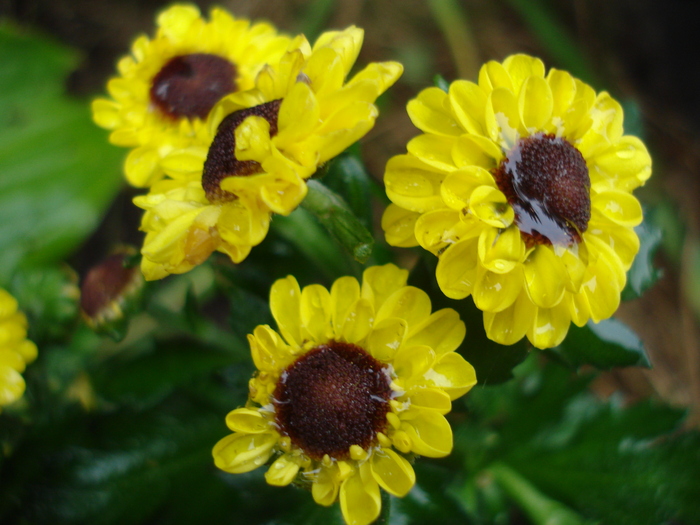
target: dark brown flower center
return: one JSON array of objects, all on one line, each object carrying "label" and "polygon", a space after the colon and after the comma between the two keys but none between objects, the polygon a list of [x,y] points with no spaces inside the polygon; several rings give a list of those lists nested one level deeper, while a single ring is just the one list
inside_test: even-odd
[{"label": "dark brown flower center", "polygon": [[154,105],[166,116],[172,119],[187,118],[196,118],[205,119],[212,108],[223,96],[236,91],[236,83],[235,79],[237,72],[235,65],[220,56],[203,53],[197,53],[174,57],[163,66],[153,79],[150,91],[150,98]]},{"label": "dark brown flower center", "polygon": [[127,267],[125,263],[132,253],[117,253],[108,257],[97,265],[91,268],[85,276],[81,285],[81,309],[89,318],[93,319],[103,314],[113,302],[121,300],[126,292],[136,286],[140,278],[140,271],[138,266]]},{"label": "dark brown flower center", "polygon": [[258,106],[237,111],[225,117],[217,128],[217,132],[209,149],[203,170],[202,185],[208,199],[212,202],[227,201],[235,199],[234,195],[220,188],[221,181],[225,178],[233,176],[247,176],[262,172],[261,164],[253,160],[240,161],[235,156],[235,130],[248,116],[258,116],[264,118],[270,125],[270,137],[275,136],[277,132],[277,119],[282,100],[278,99]]},{"label": "dark brown flower center", "polygon": [[566,140],[550,134],[539,133],[519,140],[494,172],[496,183],[514,209],[516,222],[527,245],[543,244],[567,246],[581,241],[581,234],[586,231],[591,214],[590,187],[590,178],[585,160],[580,152]]},{"label": "dark brown flower center", "polygon": [[388,411],[391,392],[389,377],[380,362],[356,345],[332,341],[312,349],[287,368],[278,382],[274,395],[276,421],[282,434],[289,436],[293,444],[300,448],[312,459],[321,460],[325,454],[336,459],[348,459],[351,445],[358,445],[366,450],[375,444],[377,433],[384,431],[387,424],[386,415]]}]

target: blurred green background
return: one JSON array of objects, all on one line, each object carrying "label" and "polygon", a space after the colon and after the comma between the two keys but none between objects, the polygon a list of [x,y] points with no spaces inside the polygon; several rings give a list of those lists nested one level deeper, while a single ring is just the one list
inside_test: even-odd
[{"label": "blurred green background", "polygon": [[[306,493],[266,487],[260,472],[235,477],[216,472],[209,457],[212,444],[225,433],[223,414],[243,403],[251,365],[244,336],[257,324],[271,322],[265,297],[272,279],[294,272],[304,285],[320,278],[327,286],[338,274],[357,272],[358,266],[325,241],[323,229],[306,216],[277,221],[274,231],[243,265],[233,269],[219,258],[185,276],[160,282],[146,297],[145,313],[134,318],[127,338],[119,344],[97,336],[76,320],[75,283],[118,243],[141,244],[140,213],[129,201],[138,192],[125,186],[119,168],[126,151],[106,144],[106,133],[90,122],[88,100],[99,95],[138,32],[152,33],[155,15],[170,2],[125,0],[1,0],[0,9],[0,284],[15,293],[32,321],[31,336],[40,344],[40,360],[25,373],[29,386],[24,406],[0,420],[0,523],[183,523],[225,521],[240,523],[337,523],[340,512],[317,507]],[[392,499],[390,523],[501,523],[547,525],[585,523],[692,525],[700,514],[700,440],[696,431],[678,434],[678,428],[695,429],[700,421],[700,227],[700,68],[696,68],[698,5],[685,0],[492,0],[243,0],[223,2],[195,2],[206,12],[210,5],[221,5],[240,17],[269,20],[286,33],[305,32],[310,40],[323,30],[355,24],[365,29],[365,42],[358,63],[397,59],[406,66],[403,78],[379,102],[382,115],[358,149],[371,179],[380,183],[387,158],[405,151],[406,142],[418,133],[406,115],[405,103],[436,79],[476,78],[481,63],[519,52],[540,56],[548,67],[567,69],[599,90],[608,90],[624,105],[626,131],[644,139],[654,159],[653,179],[637,193],[647,210],[638,274],[640,285],[662,277],[638,299],[632,288],[616,316],[634,330],[642,340],[623,345],[635,362],[642,342],[653,368],[618,368],[594,374],[588,365],[575,376],[536,353],[516,369],[516,380],[493,387],[476,387],[453,411],[456,452],[446,460],[417,462],[418,486],[405,500]],[[346,198],[351,209],[367,224],[381,216],[381,190],[348,155],[333,166],[324,182]],[[470,325],[469,360],[477,361],[488,347],[504,365],[488,379],[502,382],[526,354],[524,346],[496,349],[479,339],[479,327]],[[389,252],[379,241],[372,260],[381,263],[395,257],[408,266],[417,263],[416,251]],[[314,245],[293,242],[297,228],[317,228],[319,242]],[[411,282],[429,287],[433,273],[419,260]],[[376,195],[373,217],[365,207],[367,191]],[[468,324],[479,318],[462,306]],[[582,331],[572,342],[591,340]]]}]

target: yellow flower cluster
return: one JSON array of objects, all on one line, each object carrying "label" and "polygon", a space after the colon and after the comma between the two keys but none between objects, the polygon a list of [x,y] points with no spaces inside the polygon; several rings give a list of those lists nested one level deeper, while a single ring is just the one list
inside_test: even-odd
[{"label": "yellow flower cluster", "polygon": [[0,288],[0,408],[16,401],[21,398],[25,390],[25,382],[21,374],[25,369],[26,365],[37,358],[37,348],[35,344],[26,338],[27,319],[19,310],[16,299],[5,290]]},{"label": "yellow flower cluster", "polygon": [[452,451],[452,431],[444,415],[451,410],[451,401],[465,394],[477,382],[473,367],[455,351],[465,337],[465,325],[452,308],[431,313],[431,301],[425,292],[405,284],[409,272],[390,265],[366,269],[361,284],[351,276],[337,279],[329,291],[318,284],[300,288],[293,276],[278,280],[272,287],[269,303],[279,331],[260,325],[248,337],[257,372],[251,381],[248,406],[231,411],[225,421],[234,433],[222,439],[212,450],[216,466],[230,473],[245,473],[272,461],[264,477],[269,484],[283,486],[293,483],[310,486],[314,501],[327,507],[338,499],[347,524],[369,524],[377,518],[381,509],[380,487],[397,497],[405,496],[415,483],[415,473],[405,454],[444,457]]},{"label": "yellow flower cluster", "polygon": [[402,74],[401,64],[391,62],[371,64],[345,82],[361,48],[363,31],[352,26],[346,30],[322,34],[312,48],[304,36],[295,38],[279,62],[265,65],[257,76],[254,89],[226,96],[212,109],[201,142],[169,152],[161,163],[169,178],[153,186],[148,194],[133,201],[146,211],[141,227],[147,233],[143,248],[142,270],[148,280],[157,279],[173,273],[183,273],[207,259],[214,250],[226,253],[233,262],[240,262],[266,237],[272,213],[287,215],[300,204],[307,192],[305,181],[323,164],[363,136],[373,125],[378,113],[374,101]]},{"label": "yellow flower cluster", "polygon": [[489,337],[500,344],[513,344],[525,336],[538,348],[556,347],[565,337],[571,322],[581,327],[591,318],[595,323],[612,315],[618,307],[626,276],[640,245],[633,228],[642,221],[642,208],[631,192],[650,178],[651,159],[641,140],[623,133],[623,108],[606,92],[597,93],[589,86],[564,71],[552,69],[546,74],[541,60],[524,55],[512,55],[501,63],[491,61],[482,67],[477,84],[459,79],[451,84],[447,93],[437,88],[426,89],[407,105],[410,119],[424,133],[408,142],[408,153],[389,160],[385,175],[386,191],[392,203],[385,212],[382,223],[389,244],[406,247],[419,245],[439,257],[436,274],[439,286],[447,296],[458,300],[471,295],[484,314],[484,326]]},{"label": "yellow flower cluster", "polygon": [[92,103],[93,117],[98,125],[112,131],[109,138],[113,144],[132,148],[125,163],[125,175],[131,184],[138,187],[147,187],[163,177],[162,159],[171,149],[187,147],[205,133],[204,122],[214,104],[227,94],[252,88],[256,76],[265,63],[279,60],[289,44],[289,37],[278,35],[274,27],[265,23],[251,24],[248,20],[235,18],[220,8],[212,9],[209,22],[203,19],[198,8],[192,5],[175,5],[162,12],[157,19],[157,32],[152,40],[142,35],[133,42],[131,54],[118,62],[119,75],[108,82],[107,88],[111,98],[99,98]]}]

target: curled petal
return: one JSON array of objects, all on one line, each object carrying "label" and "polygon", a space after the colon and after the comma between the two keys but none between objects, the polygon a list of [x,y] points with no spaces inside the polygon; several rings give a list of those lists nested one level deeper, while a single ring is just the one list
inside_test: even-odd
[{"label": "curled petal", "polygon": [[538,308],[535,317],[534,322],[527,335],[531,343],[537,348],[543,349],[555,347],[563,341],[568,331],[571,320],[566,302],[563,302],[552,308]]},{"label": "curled petal", "polygon": [[377,321],[392,317],[400,318],[405,320],[410,330],[421,321],[429,316],[431,311],[431,302],[429,296],[422,290],[418,288],[410,286],[405,286],[396,291],[387,298],[379,309],[376,316]]},{"label": "curled petal", "polygon": [[523,267],[525,276],[526,288],[533,303],[541,308],[550,308],[558,304],[563,297],[565,290],[565,283],[568,276],[562,259],[548,246],[540,245],[531,252]]},{"label": "curled petal", "polygon": [[244,408],[240,408],[230,412],[226,418],[226,423],[229,429],[233,431],[248,434],[255,434],[270,432],[270,425],[268,420],[261,414],[259,410]]},{"label": "curled petal", "polygon": [[[368,470],[370,466],[367,462],[358,468],[353,475],[341,483],[339,497],[340,501],[341,511],[347,525],[368,525],[374,521],[379,516],[381,509],[381,500],[379,487],[374,478]],[[362,470],[367,470],[364,474]]]},{"label": "curled petal", "polygon": [[274,461],[265,474],[265,478],[268,484],[275,486],[285,486],[290,484],[295,479],[300,467],[300,459],[288,454],[284,454]]},{"label": "curled petal", "polygon": [[434,410],[441,414],[447,414],[451,409],[451,397],[441,388],[434,388],[421,386],[413,389],[407,393],[411,406],[420,407]]},{"label": "curled petal", "polygon": [[462,131],[459,125],[452,116],[448,108],[447,93],[437,87],[426,89],[420,92],[417,98],[410,101],[407,105],[407,111],[414,125],[426,133],[432,133],[444,136],[455,136],[460,135]]},{"label": "curled petal", "polygon": [[332,335],[330,332],[331,326],[330,322],[331,318],[331,299],[330,294],[322,285],[311,285],[306,287],[302,290],[300,306],[301,306],[301,321],[303,326],[302,335],[304,339],[310,339],[316,341],[324,341]]},{"label": "curled petal", "polygon": [[640,224],[643,218],[641,205],[637,199],[631,194],[623,191],[615,190],[609,190],[592,196],[592,206],[604,216],[617,225],[631,228]]},{"label": "curled petal", "polygon": [[452,430],[444,416],[433,410],[413,407],[401,414],[401,430],[405,431],[412,443],[411,451],[417,454],[429,457],[443,457],[449,455],[453,446]]},{"label": "curled petal", "polygon": [[511,272],[519,264],[523,262],[525,255],[525,245],[521,237],[519,229],[514,225],[504,230],[493,228],[487,228],[483,230],[479,238],[478,245],[479,258],[484,267],[493,272],[501,274]]},{"label": "curled petal", "polygon": [[416,221],[420,215],[419,213],[402,208],[392,203],[386,209],[382,217],[381,226],[385,233],[387,243],[392,246],[403,247],[409,247],[416,246],[418,242],[415,236],[414,232]]},{"label": "curled petal", "polygon": [[386,265],[370,267],[363,272],[363,277],[361,293],[363,298],[369,300],[373,304],[375,311],[379,311],[386,299],[396,291],[405,286],[408,276],[408,271],[391,264]]},{"label": "curled petal", "polygon": [[368,342],[369,353],[376,359],[380,361],[387,362],[392,361],[396,353],[404,340],[407,328],[407,324],[405,319],[395,318],[386,318],[376,324],[369,337]]},{"label": "curled petal", "polygon": [[439,355],[453,351],[463,342],[466,332],[466,327],[456,311],[450,308],[444,308],[432,314],[421,322],[411,327],[411,331],[409,337],[406,342],[407,346],[422,345],[430,347]]},{"label": "curled petal", "polygon": [[463,80],[457,80],[450,85],[449,92],[449,98],[451,107],[454,115],[463,128],[469,133],[479,135],[484,133],[483,113],[487,97],[485,92],[476,84]]},{"label": "curled petal", "polygon": [[519,95],[518,106],[521,120],[525,128],[530,132],[535,132],[544,128],[549,121],[552,115],[554,103],[553,95],[550,87],[546,80],[542,77],[536,76],[531,76],[525,80]]},{"label": "curled petal", "polygon": [[278,439],[277,435],[273,433],[266,433],[248,434],[234,433],[220,440],[213,449],[213,455],[216,466],[222,470],[231,473],[244,473],[255,469],[264,464],[271,456]]},{"label": "curled petal", "polygon": [[293,276],[287,276],[286,278],[277,280],[273,285],[270,292],[270,308],[279,328],[280,332],[290,345],[297,346],[301,346],[302,341],[301,332],[301,291],[297,281]]},{"label": "curled petal", "polygon": [[414,471],[410,463],[404,458],[392,450],[387,448],[383,448],[372,455],[371,464],[371,470],[374,478],[381,487],[389,493],[398,497],[404,497],[412,488],[416,480]]},{"label": "curled petal", "polygon": [[530,328],[534,319],[534,311],[533,306],[524,289],[518,298],[511,306],[499,312],[484,312],[483,322],[488,338],[500,344],[507,345],[511,345],[522,339]]},{"label": "curled petal", "polygon": [[438,359],[429,372],[424,376],[428,379],[436,386],[442,389],[449,395],[451,400],[457,399],[470,390],[477,382],[476,373],[472,365],[465,360],[461,355],[454,352],[449,352]]},{"label": "curled petal", "polygon": [[339,334],[350,310],[360,297],[360,286],[357,280],[353,277],[346,276],[338,279],[332,285],[330,294],[331,300],[330,306],[331,308],[331,320],[335,334]]},{"label": "curled petal", "polygon": [[454,299],[463,299],[471,294],[477,275],[477,263],[478,259],[477,250],[478,239],[474,238],[458,242],[452,245],[440,256],[437,267],[436,274],[438,284],[443,293],[448,297]]}]

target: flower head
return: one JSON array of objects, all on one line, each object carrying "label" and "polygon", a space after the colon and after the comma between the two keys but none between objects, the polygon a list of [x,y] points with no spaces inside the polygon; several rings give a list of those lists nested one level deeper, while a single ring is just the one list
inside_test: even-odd
[{"label": "flower head", "polygon": [[148,196],[136,198],[134,202],[147,211],[141,226],[148,234],[142,252],[144,256],[143,270],[149,280],[172,273],[181,273],[202,262],[215,250],[229,254],[234,262],[240,262],[266,235],[272,213],[288,215],[299,205],[307,193],[306,180],[325,162],[337,155],[368,132],[374,124],[378,111],[374,103],[378,96],[394,83],[402,71],[401,65],[393,62],[370,64],[346,82],[346,78],[359,52],[363,37],[362,30],[352,27],[343,31],[323,33],[312,48],[303,36],[297,37],[278,63],[266,65],[257,76],[254,90],[227,95],[211,110],[207,125],[208,132],[199,143],[170,151],[163,159],[162,166],[172,179],[152,188]]},{"label": "flower head", "polygon": [[134,43],[131,54],[118,62],[119,76],[111,79],[107,86],[111,99],[98,99],[93,102],[93,116],[97,124],[112,131],[110,141],[114,144],[133,148],[124,164],[127,178],[134,186],[149,186],[164,175],[159,161],[170,150],[187,146],[205,133],[203,125],[212,107],[223,97],[231,93],[252,88],[256,76],[265,63],[278,61],[290,42],[288,37],[278,35],[273,27],[265,23],[252,24],[245,19],[236,19],[221,9],[212,9],[209,22],[203,19],[197,7],[190,5],[175,5],[162,12],[157,19],[158,29],[153,40],[141,35]]},{"label": "flower head", "polygon": [[556,346],[563,340],[572,321],[579,326],[611,317],[618,307],[626,276],[640,245],[633,228],[643,220],[641,206],[631,191],[645,182],[651,174],[651,159],[641,140],[623,133],[623,108],[606,92],[599,93],[564,71],[552,69],[546,74],[541,60],[524,55],[512,55],[501,63],[491,61],[481,68],[478,84],[461,80],[452,83],[447,93],[437,88],[426,89],[407,105],[410,118],[424,133],[408,142],[408,154],[390,158],[385,175],[387,193],[392,202],[382,220],[388,243],[397,246],[421,246],[439,257],[436,275],[439,286],[447,296],[458,300],[471,295],[483,313],[487,336],[501,344],[511,344],[526,336],[538,349]]},{"label": "flower head", "polygon": [[6,291],[0,288],[0,408],[16,401],[22,396],[25,390],[25,382],[21,374],[24,370],[27,364],[36,359],[37,353],[36,345],[26,338],[27,319],[19,310],[16,299]]},{"label": "flower head", "polygon": [[327,506],[339,499],[344,518],[348,524],[368,524],[376,519],[381,509],[379,487],[402,498],[415,484],[415,473],[405,455],[446,456],[452,449],[452,431],[444,415],[451,410],[451,401],[466,393],[476,382],[474,368],[455,351],[465,337],[465,326],[452,308],[431,313],[431,301],[423,291],[406,285],[407,272],[391,265],[366,269],[362,284],[350,276],[336,280],[330,291],[317,284],[301,289],[292,276],[277,281],[271,289],[270,304],[279,331],[260,325],[248,337],[257,372],[251,381],[248,406],[231,411],[225,420],[234,433],[219,441],[212,452],[217,466],[230,473],[245,473],[270,461],[265,477],[269,484],[283,486],[293,482],[310,488],[315,502]]}]

